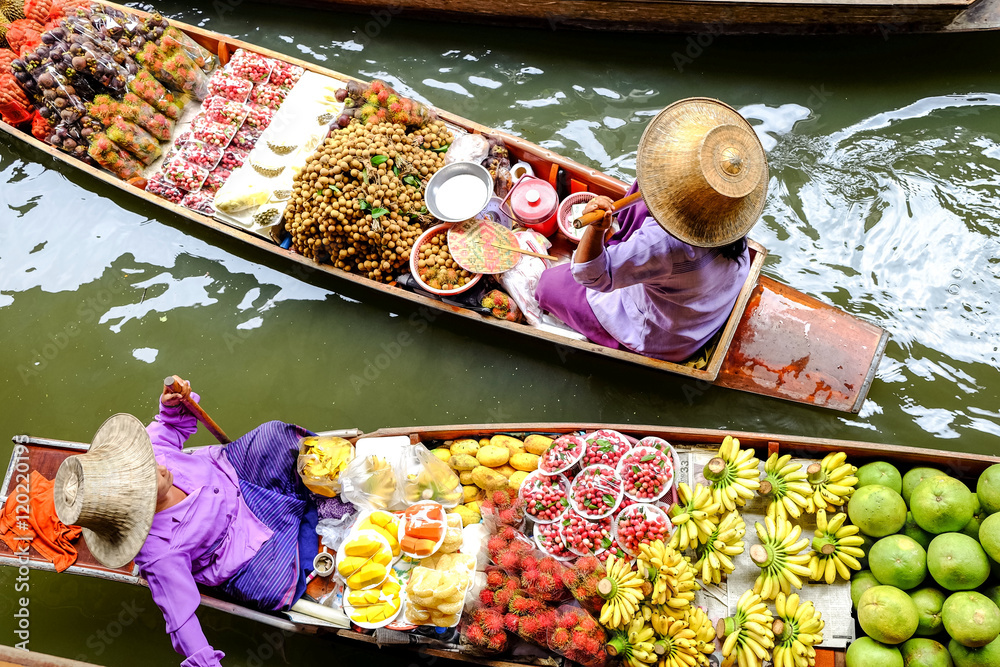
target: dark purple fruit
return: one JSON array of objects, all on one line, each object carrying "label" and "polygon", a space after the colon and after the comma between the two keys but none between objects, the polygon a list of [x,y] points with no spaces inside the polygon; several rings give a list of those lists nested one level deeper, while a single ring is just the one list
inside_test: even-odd
[{"label": "dark purple fruit", "polygon": [[73,68],[79,71],[86,69],[87,65],[87,59],[83,56],[77,55],[72,60],[72,64]]},{"label": "dark purple fruit", "polygon": [[338,126],[342,128],[346,127],[351,123],[352,117],[346,114],[342,114],[338,119]]},{"label": "dark purple fruit", "polygon": [[52,45],[57,41],[54,35],[51,34],[51,32],[42,33],[41,38],[42,43]]},{"label": "dark purple fruit", "polygon": [[37,82],[40,87],[46,89],[50,88],[54,88],[56,84],[56,80],[54,76],[49,72],[45,72],[37,78]]},{"label": "dark purple fruit", "polygon": [[348,92],[346,88],[340,88],[335,93],[335,98],[337,102],[344,102],[347,96]]},{"label": "dark purple fruit", "polygon": [[67,138],[62,144],[65,149],[71,150],[77,147],[77,142],[70,138]]}]

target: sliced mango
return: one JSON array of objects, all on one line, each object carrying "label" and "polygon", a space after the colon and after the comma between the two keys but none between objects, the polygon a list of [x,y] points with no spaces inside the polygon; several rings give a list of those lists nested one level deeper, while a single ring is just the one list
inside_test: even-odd
[{"label": "sliced mango", "polygon": [[344,547],[344,551],[347,556],[370,558],[377,553],[382,550],[383,545],[378,541],[364,536],[358,536],[347,542]]},{"label": "sliced mango", "polygon": [[386,567],[369,561],[353,574],[347,578],[347,586],[353,589],[361,589],[372,585],[384,579],[387,573]]}]

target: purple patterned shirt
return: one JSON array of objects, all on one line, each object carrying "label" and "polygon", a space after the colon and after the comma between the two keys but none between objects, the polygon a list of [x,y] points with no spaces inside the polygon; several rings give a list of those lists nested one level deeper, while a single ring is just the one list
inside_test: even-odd
[{"label": "purple patterned shirt", "polygon": [[[650,215],[644,201],[617,215],[621,230],[616,234],[602,254],[588,262],[571,264],[573,278],[587,289],[587,300],[602,326],[624,346],[640,354],[670,361],[683,361],[699,350],[725,323],[751,268],[747,249],[739,262],[726,259],[716,249],[691,246],[668,234]],[[635,182],[627,194],[633,194],[638,188]]]}]

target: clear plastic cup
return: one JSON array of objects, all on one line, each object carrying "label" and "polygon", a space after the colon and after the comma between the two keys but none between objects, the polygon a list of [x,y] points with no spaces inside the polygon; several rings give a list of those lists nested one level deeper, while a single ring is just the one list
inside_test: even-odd
[{"label": "clear plastic cup", "polygon": [[569,550],[578,556],[593,555],[598,555],[612,545],[613,520],[611,516],[600,519],[589,519],[570,509],[559,521],[561,528],[564,542]]},{"label": "clear plastic cup", "polygon": [[573,559],[577,556],[567,548],[562,536],[561,527],[558,523],[543,524],[541,523],[535,523],[533,529],[533,537],[536,545],[540,551],[560,561],[568,561]]}]

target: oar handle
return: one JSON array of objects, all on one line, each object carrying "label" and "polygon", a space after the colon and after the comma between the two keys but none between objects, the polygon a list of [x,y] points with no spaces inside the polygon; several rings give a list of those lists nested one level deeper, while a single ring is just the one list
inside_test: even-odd
[{"label": "oar handle", "polygon": [[[184,404],[187,408],[212,434],[220,443],[225,444],[231,442],[227,435],[223,431],[205,411],[205,410],[188,395],[182,399]],[[179,382],[177,377],[172,375],[164,379],[164,386],[174,393],[183,394],[183,387]]]},{"label": "oar handle", "polygon": [[553,261],[558,261],[557,257],[551,255],[539,253],[500,243],[494,242],[493,246],[501,249],[517,253],[530,256]]},{"label": "oar handle", "polygon": [[[601,210],[596,210],[583,215],[573,221],[573,228],[580,229],[604,219],[605,211]],[[642,198],[640,193],[637,192],[633,194],[614,202],[612,212],[616,213],[640,202]]]}]

